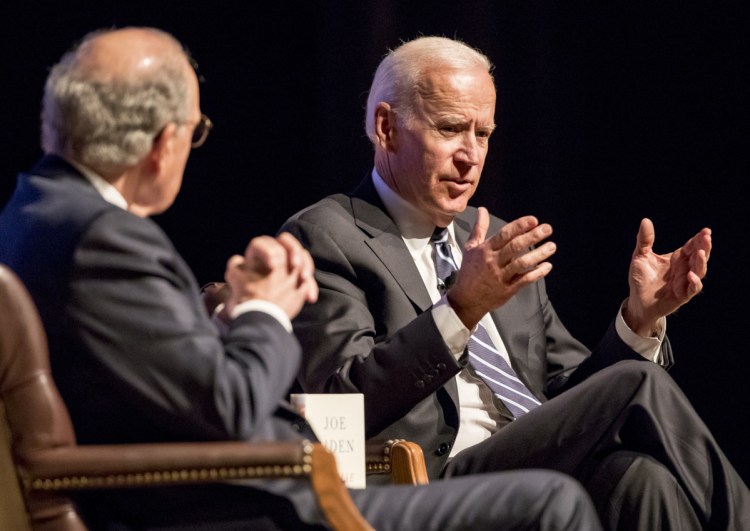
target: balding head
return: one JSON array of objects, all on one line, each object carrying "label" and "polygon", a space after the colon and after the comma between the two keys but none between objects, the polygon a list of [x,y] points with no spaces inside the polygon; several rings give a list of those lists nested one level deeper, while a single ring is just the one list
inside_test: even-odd
[{"label": "balding head", "polygon": [[101,32],[93,34],[81,43],[75,53],[79,71],[90,80],[105,83],[117,83],[132,82],[138,79],[147,79],[164,66],[173,65],[184,57],[183,49],[173,37],[161,31],[149,28],[124,28],[124,29]]},{"label": "balding head", "polygon": [[42,146],[45,152],[62,155],[84,164],[105,176],[118,173],[140,161],[150,150],[155,137],[168,122],[185,123],[192,89],[192,72],[188,58],[179,42],[167,33],[151,28],[125,28],[95,32],[88,35],[53,68],[46,83],[42,116]]}]

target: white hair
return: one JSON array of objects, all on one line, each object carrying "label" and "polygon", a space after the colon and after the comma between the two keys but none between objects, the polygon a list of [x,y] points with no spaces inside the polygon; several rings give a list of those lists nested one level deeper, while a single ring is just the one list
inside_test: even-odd
[{"label": "white hair", "polygon": [[459,40],[436,36],[423,36],[404,43],[388,53],[378,66],[369,92],[366,109],[365,130],[372,143],[376,143],[374,113],[377,104],[381,102],[388,103],[395,112],[398,120],[406,124],[413,116],[415,96],[418,92],[418,84],[427,69],[439,68],[467,69],[481,67],[491,74],[493,66],[487,56]]},{"label": "white hair", "polygon": [[[75,48],[65,54],[52,69],[46,81],[42,105],[41,141],[44,152],[67,155],[88,166],[102,172],[117,171],[135,164],[150,151],[155,137],[167,123],[184,121],[188,114],[188,80],[185,74],[184,58],[177,54],[164,54],[162,66],[149,73],[118,80],[104,81],[96,79],[96,73],[82,66],[79,51],[94,38],[114,30],[100,30],[86,35]],[[144,28],[176,44],[179,50],[184,48],[170,35],[154,28]]]}]

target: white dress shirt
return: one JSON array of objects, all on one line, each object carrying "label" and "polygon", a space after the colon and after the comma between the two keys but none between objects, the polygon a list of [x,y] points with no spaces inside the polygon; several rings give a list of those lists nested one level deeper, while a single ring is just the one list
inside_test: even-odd
[{"label": "white dress shirt", "polygon": [[[384,182],[374,169],[372,175],[375,187],[388,212],[396,224],[422,278],[433,303],[433,317],[446,344],[457,359],[463,354],[472,331],[466,328],[448,302],[446,296],[440,294],[433,258],[433,247],[429,241],[435,227],[426,215],[401,197]],[[456,377],[460,408],[460,423],[456,440],[451,450],[450,456],[489,437],[507,422],[494,404],[497,398],[468,364]],[[625,323],[620,308],[616,320],[616,330],[625,343],[648,359],[657,360],[666,329],[665,318],[661,321],[658,337],[646,338],[639,336],[630,330]],[[490,316],[486,314],[481,321],[501,355],[510,363],[509,355],[500,334]],[[462,260],[462,252],[456,241],[453,223],[448,226],[450,244],[454,259],[460,268]]]}]

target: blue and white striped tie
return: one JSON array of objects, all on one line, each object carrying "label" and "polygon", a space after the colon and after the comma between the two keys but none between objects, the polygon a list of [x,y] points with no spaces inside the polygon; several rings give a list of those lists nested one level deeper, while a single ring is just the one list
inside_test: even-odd
[{"label": "blue and white striped tie", "polygon": [[[517,376],[514,370],[496,348],[485,328],[480,322],[468,341],[469,363],[476,373],[513,414],[517,418],[539,405],[540,401],[533,395]],[[447,288],[445,280],[458,270],[457,266],[448,243],[448,228],[436,228],[431,239],[435,247],[435,263],[438,280],[438,289],[443,293]]]}]

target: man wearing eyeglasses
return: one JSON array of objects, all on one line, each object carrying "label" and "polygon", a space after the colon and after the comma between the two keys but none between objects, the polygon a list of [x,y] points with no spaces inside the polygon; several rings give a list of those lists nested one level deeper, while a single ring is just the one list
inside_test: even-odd
[{"label": "man wearing eyeglasses", "polygon": [[[212,124],[200,111],[197,78],[182,47],[172,36],[155,29],[129,28],[92,33],[52,69],[45,90],[42,120],[42,143],[46,154],[32,170],[19,176],[16,190],[0,215],[0,261],[9,265],[25,283],[39,309],[48,335],[53,376],[69,409],[79,442],[92,444],[223,439],[272,440],[315,439],[306,423],[282,402],[297,373],[302,353],[289,320],[318,296],[311,257],[290,234],[252,239],[244,255],[229,258],[225,278],[232,290],[222,312],[228,328],[222,338],[206,313],[193,275],[164,233],[147,217],[167,210],[178,193],[190,149],[202,145]],[[366,518],[378,529],[542,529],[599,530],[600,526],[592,504],[578,483],[556,472],[508,472],[440,482],[420,487],[390,486],[359,491],[352,496]],[[252,484],[170,488],[79,496],[78,506],[90,529],[295,529],[319,528],[321,519],[309,488],[299,482],[277,480]]]}]

